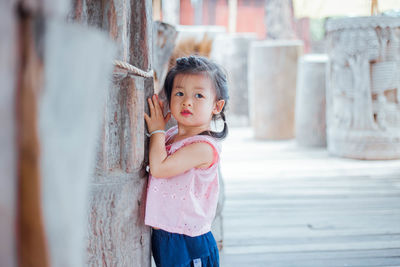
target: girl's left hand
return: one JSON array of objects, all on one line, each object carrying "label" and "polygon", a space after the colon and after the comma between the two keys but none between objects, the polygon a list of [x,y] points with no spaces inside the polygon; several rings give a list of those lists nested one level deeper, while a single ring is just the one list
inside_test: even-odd
[{"label": "girl's left hand", "polygon": [[172,113],[168,112],[164,118],[163,111],[163,103],[162,101],[158,99],[158,95],[154,94],[152,98],[148,98],[148,102],[150,111],[150,117],[149,115],[145,113],[144,116],[147,126],[149,134],[150,133],[156,130],[164,130],[166,124],[170,118]]}]

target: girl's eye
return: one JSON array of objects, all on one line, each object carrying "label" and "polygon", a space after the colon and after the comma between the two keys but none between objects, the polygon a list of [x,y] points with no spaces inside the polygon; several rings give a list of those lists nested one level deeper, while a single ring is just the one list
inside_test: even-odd
[{"label": "girl's eye", "polygon": [[198,93],[198,94],[195,95],[196,98],[203,98],[203,95]]},{"label": "girl's eye", "polygon": [[183,96],[183,93],[182,92],[178,92],[174,95],[179,96]]}]

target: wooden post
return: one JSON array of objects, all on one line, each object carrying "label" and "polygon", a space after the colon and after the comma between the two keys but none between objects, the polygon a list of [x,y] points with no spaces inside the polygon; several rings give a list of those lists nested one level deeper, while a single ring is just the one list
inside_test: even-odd
[{"label": "wooden post", "polygon": [[[147,179],[142,176],[142,163],[146,154],[146,144],[143,114],[145,107],[145,99],[153,93],[153,78],[145,78],[133,75],[127,71],[116,67],[113,76],[112,84],[107,93],[102,133],[98,141],[98,155],[91,186],[90,207],[89,213],[88,254],[87,263],[91,266],[150,266],[150,228],[144,225],[144,213]],[[78,1],[74,8],[74,19],[96,25],[108,31],[110,35],[117,43],[119,52],[117,59],[127,62],[145,71],[151,70],[152,44],[152,4],[150,0],[130,1],[124,1],[112,0],[106,7],[99,3],[95,5]]]},{"label": "wooden post", "polygon": [[153,25],[153,34],[154,38],[153,45],[153,60],[155,91],[157,93],[161,93],[162,88],[164,81],[169,65],[169,60],[174,49],[177,35],[176,29],[171,25],[160,21],[156,21]]}]

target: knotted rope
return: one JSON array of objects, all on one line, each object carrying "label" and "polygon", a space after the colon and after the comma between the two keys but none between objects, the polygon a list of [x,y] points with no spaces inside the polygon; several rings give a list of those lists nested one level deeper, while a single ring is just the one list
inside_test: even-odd
[{"label": "knotted rope", "polygon": [[147,72],[140,69],[126,62],[125,62],[118,60],[114,60],[114,65],[115,65],[123,69],[125,69],[131,72],[136,75],[147,78],[152,78],[153,76],[153,70],[151,70]]}]

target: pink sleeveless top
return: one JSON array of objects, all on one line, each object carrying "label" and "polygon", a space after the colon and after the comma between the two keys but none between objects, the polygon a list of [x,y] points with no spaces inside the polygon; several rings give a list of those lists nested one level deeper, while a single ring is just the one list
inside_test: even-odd
[{"label": "pink sleeveless top", "polygon": [[[157,228],[173,233],[185,234],[192,237],[204,234],[211,230],[211,224],[215,216],[218,199],[219,189],[218,170],[220,147],[219,143],[212,137],[204,135],[197,135],[176,142],[166,146],[168,156],[186,145],[197,142],[205,142],[211,145],[214,151],[214,160],[210,167],[205,169],[193,168],[181,174],[172,177],[164,178],[155,178],[150,175],[149,176],[145,217],[145,224]],[[166,144],[171,137],[177,134],[178,130],[176,126],[169,129],[166,133]]]}]

